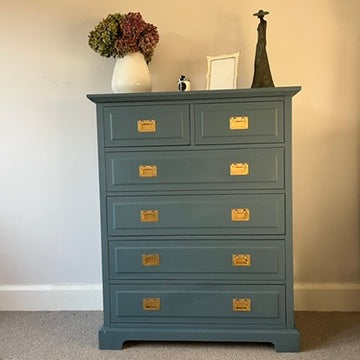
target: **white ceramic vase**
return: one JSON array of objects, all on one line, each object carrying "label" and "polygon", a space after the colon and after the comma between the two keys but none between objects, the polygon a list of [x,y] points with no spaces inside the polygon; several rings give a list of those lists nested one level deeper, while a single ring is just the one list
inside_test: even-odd
[{"label": "white ceramic vase", "polygon": [[152,87],[150,73],[146,62],[143,55],[138,52],[136,53],[131,53],[121,58],[117,58],[114,69],[112,79],[112,91],[115,93],[148,92],[151,91]]}]

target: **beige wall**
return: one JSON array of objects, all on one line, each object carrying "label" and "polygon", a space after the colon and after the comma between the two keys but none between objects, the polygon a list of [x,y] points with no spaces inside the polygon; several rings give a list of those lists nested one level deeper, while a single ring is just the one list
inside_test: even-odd
[{"label": "beige wall", "polygon": [[0,284],[53,283],[100,283],[99,232],[95,123],[94,106],[84,98],[86,93],[110,92],[110,81],[114,60],[101,58],[87,46],[87,34],[101,18],[112,12],[140,11],[146,20],[158,26],[160,41],[150,66],[155,91],[174,90],[179,73],[191,77],[193,89],[205,89],[206,56],[240,51],[238,87],[249,87],[252,80],[257,20],[251,14],[263,7],[271,12],[268,18],[268,52],[274,81],[277,86],[300,85],[304,88],[294,99],[294,209],[295,281],[302,283],[360,283],[359,198],[360,128],[360,30],[358,22],[360,2],[356,0],[287,1],[283,0],[253,1],[225,0],[221,1],[109,0],[98,1],[78,0],[1,0],[0,15],[1,50],[0,55],[0,96],[1,102],[0,135],[0,242]]}]

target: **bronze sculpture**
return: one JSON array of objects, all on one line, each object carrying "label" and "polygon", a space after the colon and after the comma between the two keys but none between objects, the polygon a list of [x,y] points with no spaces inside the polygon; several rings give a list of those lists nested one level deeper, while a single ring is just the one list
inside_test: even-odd
[{"label": "bronze sculpture", "polygon": [[254,74],[253,81],[251,86],[252,88],[261,87],[274,87],[274,84],[272,78],[268,59],[266,49],[266,29],[267,23],[264,19],[265,14],[266,15],[270,13],[266,11],[260,10],[258,12],[252,15],[257,16],[260,20],[260,22],[257,29],[258,33],[258,41],[256,47],[256,52],[254,68]]}]

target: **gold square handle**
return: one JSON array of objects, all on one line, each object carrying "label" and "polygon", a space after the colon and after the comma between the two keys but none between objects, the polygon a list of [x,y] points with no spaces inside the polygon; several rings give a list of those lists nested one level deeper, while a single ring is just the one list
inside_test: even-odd
[{"label": "gold square handle", "polygon": [[245,162],[246,163],[231,163],[230,166],[230,175],[233,176],[245,176],[249,174],[249,164]]},{"label": "gold square handle", "polygon": [[157,166],[155,165],[140,165],[139,168],[139,177],[157,177]]},{"label": "gold square handle", "polygon": [[143,254],[142,257],[142,265],[145,266],[160,266],[160,255],[158,254]]},{"label": "gold square handle", "polygon": [[232,265],[235,267],[250,267],[251,265],[251,255],[249,254],[232,254]]},{"label": "gold square handle", "polygon": [[147,132],[156,132],[156,121],[154,120],[138,120],[137,123],[137,128],[138,132],[144,133]]},{"label": "gold square handle", "polygon": [[248,116],[233,116],[229,118],[229,124],[230,130],[245,130],[249,128],[249,120]]},{"label": "gold square handle", "polygon": [[231,220],[234,221],[249,221],[250,219],[250,209],[246,208],[233,208],[231,211]]},{"label": "gold square handle", "polygon": [[238,312],[250,312],[251,310],[251,299],[247,298],[236,298],[232,300],[233,304],[233,311]]},{"label": "gold square handle", "polygon": [[158,210],[141,210],[140,213],[140,218],[141,222],[158,222],[159,220],[159,214]]},{"label": "gold square handle", "polygon": [[143,310],[146,311],[159,311],[160,309],[160,298],[143,298]]}]

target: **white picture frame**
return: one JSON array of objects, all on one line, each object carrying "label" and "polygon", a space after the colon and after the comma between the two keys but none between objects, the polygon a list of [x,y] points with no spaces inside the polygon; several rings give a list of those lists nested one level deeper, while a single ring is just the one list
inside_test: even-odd
[{"label": "white picture frame", "polygon": [[237,85],[238,67],[239,56],[239,52],[231,54],[225,54],[217,56],[207,56],[207,84],[206,89],[209,90],[232,89],[236,89]]}]

